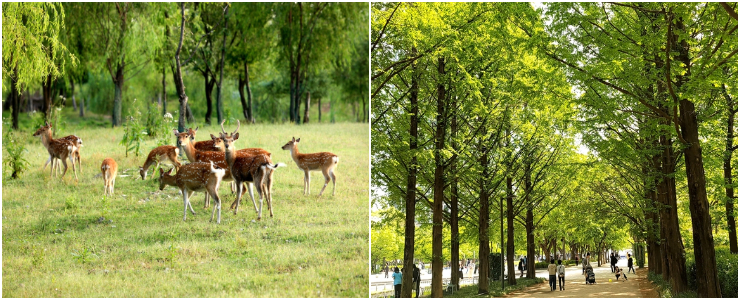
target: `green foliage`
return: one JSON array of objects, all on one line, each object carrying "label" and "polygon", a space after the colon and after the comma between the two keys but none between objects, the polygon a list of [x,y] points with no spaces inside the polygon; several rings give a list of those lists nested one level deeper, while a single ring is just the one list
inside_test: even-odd
[{"label": "green foliage", "polygon": [[[715,249],[718,277],[723,298],[737,298],[738,294],[738,255],[730,252],[728,246],[720,246]],[[692,251],[686,253],[686,268],[689,288],[695,291],[697,290],[696,276],[697,276],[696,269],[702,267],[697,265]]]},{"label": "green foliage", "polygon": [[75,260],[82,264],[86,264],[99,257],[88,247],[84,247],[80,249],[72,252],[71,253],[71,254]]},{"label": "green foliage", "polygon": [[135,116],[131,115],[128,116],[126,123],[124,123],[124,135],[119,145],[125,146],[126,150],[126,155],[127,157],[129,152],[133,152],[137,158],[141,152],[140,148],[146,134],[144,130],[144,126],[140,124],[138,119],[141,115],[140,111],[136,111]]},{"label": "green foliage", "polygon": [[7,170],[10,170],[12,179],[18,179],[24,172],[28,170],[29,165],[28,161],[24,157],[24,153],[29,152],[26,148],[26,139],[17,137],[17,134],[12,131],[8,131],[3,139],[3,145],[8,155],[3,155],[3,164]]},{"label": "green foliage", "polygon": [[489,253],[489,273],[490,275],[489,280],[500,280],[502,271],[501,258],[501,253]]}]

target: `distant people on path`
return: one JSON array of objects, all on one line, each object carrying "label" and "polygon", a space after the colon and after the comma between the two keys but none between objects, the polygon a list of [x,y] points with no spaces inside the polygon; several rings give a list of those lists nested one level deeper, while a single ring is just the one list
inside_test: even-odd
[{"label": "distant people on path", "polygon": [[518,268],[520,272],[520,278],[524,277],[523,276],[524,266],[524,259],[522,258],[521,257],[518,265]]},{"label": "distant people on path", "polygon": [[394,271],[392,275],[394,282],[394,287],[395,293],[394,298],[400,298],[401,296],[402,277],[402,273],[399,272],[399,268],[395,266]]},{"label": "distant people on path", "polygon": [[579,265],[579,261],[578,256],[573,257],[575,258],[575,264],[576,266]]},{"label": "distant people on path", "polygon": [[413,280],[413,284],[412,286],[413,288],[416,292],[416,298],[419,298],[420,288],[420,270],[415,264],[414,267],[412,276]]},{"label": "distant people on path", "polygon": [[385,276],[385,278],[389,278],[389,265],[387,262],[384,268]]},{"label": "distant people on path", "polygon": [[632,259],[631,254],[628,253],[628,269],[627,273],[629,273],[630,269],[633,273],[634,274],[636,274],[634,269],[633,266],[633,257]]},{"label": "distant people on path", "polygon": [[564,281],[565,272],[565,268],[562,264],[562,260],[558,260],[557,272],[558,276],[559,287],[561,291],[564,290],[564,285],[565,279]]},{"label": "distant people on path", "polygon": [[551,291],[554,291],[556,287],[556,277],[557,267],[555,263],[554,259],[552,259],[549,264],[547,270],[548,270],[549,278],[549,282],[551,289]]},{"label": "distant people on path", "polygon": [[616,266],[618,262],[618,254],[614,254],[614,252],[611,259],[611,262],[613,267],[612,268],[614,269],[618,266]]}]

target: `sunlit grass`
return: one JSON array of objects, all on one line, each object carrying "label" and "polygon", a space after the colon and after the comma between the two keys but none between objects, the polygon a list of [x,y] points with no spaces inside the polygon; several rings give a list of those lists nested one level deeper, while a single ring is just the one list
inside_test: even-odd
[{"label": "sunlit grass", "polygon": [[[272,152],[274,162],[285,162],[289,167],[276,170],[273,192],[275,217],[256,221],[256,214],[247,194],[237,216],[228,208],[234,198],[227,183],[220,190],[223,200],[222,224],[209,223],[211,210],[203,210],[203,193],[197,193],[191,200],[197,214],[182,222],[183,201],[178,191],[171,186],[159,192],[157,179],[134,180],[149,151],[156,145],[154,140],[145,142],[143,157],[124,156],[124,148],[118,144],[123,129],[78,129],[72,126],[63,134],[76,134],[84,140],[82,151],[83,171],[75,182],[71,167],[63,180],[49,178],[49,167],[42,174],[41,167],[48,157],[41,143],[27,131],[29,152],[26,157],[32,168],[19,180],[9,180],[9,172],[3,171],[2,199],[3,261],[3,297],[368,297],[368,205],[369,155],[368,124],[348,124],[284,125],[242,125],[237,147],[260,147]],[[331,197],[331,183],[320,200],[315,198],[324,183],[320,172],[312,173],[312,196],[303,196],[303,174],[295,165],[288,152],[279,148],[294,136],[301,138],[300,151],[305,152],[329,151],[339,155],[336,196]],[[103,179],[98,177],[100,164],[105,157],[113,157],[119,165],[114,198],[103,199]],[[203,140],[220,129],[217,125],[199,129],[197,140]]]}]

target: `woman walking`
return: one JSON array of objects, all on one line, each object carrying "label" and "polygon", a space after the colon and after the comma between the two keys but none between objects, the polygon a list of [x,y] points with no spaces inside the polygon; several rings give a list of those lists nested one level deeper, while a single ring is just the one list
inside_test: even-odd
[{"label": "woman walking", "polygon": [[562,260],[558,260],[558,264],[557,269],[558,279],[559,287],[561,291],[564,290],[564,276],[565,274],[564,267],[562,264]]},{"label": "woman walking", "polygon": [[522,258],[521,257],[518,265],[518,268],[520,272],[520,278],[524,277],[523,276],[524,266],[524,259]]},{"label": "woman walking", "polygon": [[551,291],[554,291],[556,287],[556,270],[557,268],[554,262],[554,259],[551,259],[550,263],[548,266],[549,282],[551,289]]},{"label": "woman walking", "polygon": [[402,273],[399,272],[399,268],[395,266],[394,271],[392,275],[394,282],[395,294],[394,298],[400,298],[401,296],[402,277]]},{"label": "woman walking", "polygon": [[632,255],[628,253],[628,269],[627,273],[629,273],[630,269],[635,275],[635,271],[633,267],[633,260],[631,256]]}]

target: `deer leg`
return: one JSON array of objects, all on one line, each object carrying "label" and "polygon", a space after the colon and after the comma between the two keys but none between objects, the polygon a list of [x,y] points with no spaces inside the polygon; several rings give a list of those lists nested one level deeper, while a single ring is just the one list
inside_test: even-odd
[{"label": "deer leg", "polygon": [[320,197],[330,181],[330,177],[327,171],[323,171],[322,173],[323,173],[325,179],[325,183],[323,187],[318,196],[319,197]]},{"label": "deer leg", "polygon": [[81,157],[79,152],[79,148],[77,151],[77,161],[81,174],[82,172],[81,161]]},{"label": "deer leg", "polygon": [[240,200],[242,193],[242,188],[241,182],[239,182],[236,180],[233,181],[237,182],[236,187],[236,198],[234,202],[233,202],[231,206],[231,207],[236,210],[234,212],[235,216],[237,214],[238,204]]},{"label": "deer leg", "polygon": [[75,177],[75,180],[78,181],[78,179],[76,171],[75,163],[74,159],[74,155],[73,152],[69,158],[72,165],[73,173]]},{"label": "deer leg", "polygon": [[266,191],[268,208],[270,213],[270,217],[274,217],[271,203],[272,201],[271,189],[272,187],[272,180],[273,170],[269,169],[268,170],[267,180],[266,187]]},{"label": "deer leg", "polygon": [[336,176],[333,170],[331,170],[330,173],[332,180],[333,184],[333,188],[332,195],[333,196],[335,195],[336,183]]},{"label": "deer leg", "polygon": [[209,203],[210,197],[209,199],[209,194],[206,190],[204,201],[204,207],[202,208],[207,209],[209,207]]},{"label": "deer leg", "polygon": [[110,195],[112,196],[114,194],[115,178],[116,177],[114,177],[110,179]]},{"label": "deer leg", "polygon": [[66,174],[68,167],[66,161],[66,157],[62,158],[60,158],[62,162],[62,163],[64,166],[64,171],[61,177],[62,180],[63,178]]},{"label": "deer leg", "polygon": [[304,170],[304,195],[308,194],[306,193],[310,194],[310,174],[308,170]]},{"label": "deer leg", "polygon": [[194,209],[193,209],[190,201],[189,200],[191,198],[195,191],[190,191],[189,196],[188,194],[188,207],[189,207],[192,214],[195,215],[195,213]]},{"label": "deer leg", "polygon": [[247,186],[249,194],[254,206],[256,212],[258,212],[259,211],[257,207],[253,193],[253,188],[254,182],[250,182],[252,183],[247,183]]},{"label": "deer leg", "polygon": [[182,189],[181,192],[183,196],[184,206],[183,217],[183,221],[186,221],[188,202],[188,195],[186,190]]},{"label": "deer leg", "polygon": [[263,183],[263,179],[260,174],[256,176],[254,176],[255,181],[254,182],[259,198],[260,205],[259,206],[258,216],[257,221],[261,220],[262,213],[263,195],[264,191],[263,189],[264,185]]},{"label": "deer leg", "polygon": [[49,158],[44,165],[42,171],[44,171],[48,164],[52,161],[53,158],[50,154]]}]

